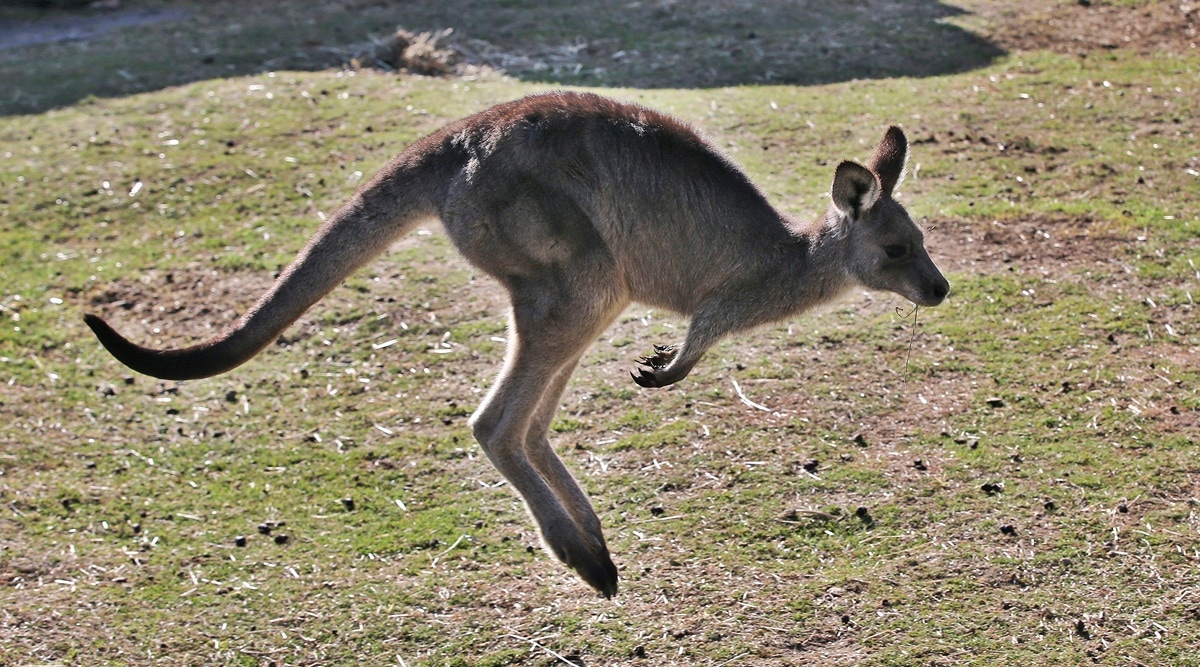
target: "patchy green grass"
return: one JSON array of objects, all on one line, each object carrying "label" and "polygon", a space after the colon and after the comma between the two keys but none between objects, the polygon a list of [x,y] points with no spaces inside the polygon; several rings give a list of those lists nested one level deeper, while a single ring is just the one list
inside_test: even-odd
[{"label": "patchy green grass", "polygon": [[[688,13],[645,3],[628,11],[662,14],[663,50],[650,50],[651,34],[624,29],[568,70],[548,54],[625,19],[606,4],[592,27],[567,4],[489,3],[413,9],[414,30],[454,25],[453,9],[469,7],[460,31],[549,65],[445,80],[325,67],[311,34],[343,50],[402,21],[371,3],[352,3],[361,14],[322,5],[312,24],[296,23],[298,3],[244,15],[238,32],[194,5],[195,21],[0,54],[0,70],[11,85],[0,135],[0,664],[846,665],[1055,664],[1196,664],[1200,592],[1195,444],[1200,437],[1200,333],[1194,297],[1200,295],[1200,159],[1195,135],[1200,59],[1194,52],[1099,49],[1079,55],[1001,48],[950,23],[921,35],[987,54],[964,69],[899,59],[899,73],[853,64],[834,73],[768,80],[755,75],[778,49],[694,75],[669,53],[680,41],[708,45],[751,30],[770,47],[793,16],[772,3]],[[636,387],[626,372],[654,344],[680,340],[686,321],[635,306],[587,354],[552,430],[552,439],[595,501],[623,578],[620,596],[602,601],[542,551],[520,504],[473,442],[466,422],[503,358],[504,300],[494,285],[458,259],[439,229],[421,230],[335,292],[254,362],[220,378],[177,384],[130,375],[90,338],[80,315],[99,310],[134,338],[168,345],[209,335],[264,291],[319,221],[405,143],[469,111],[545,88],[574,82],[671,111],[703,128],[785,209],[807,217],[818,210],[837,160],[866,157],[887,123],[902,122],[915,145],[903,199],[929,229],[929,247],[955,286],[947,304],[910,315],[896,297],[875,294],[722,344],[681,385],[655,392]],[[886,55],[900,48],[891,31],[927,25],[930,12],[974,19],[940,3],[915,3],[906,22],[863,25]],[[111,73],[112,59],[138,63],[135,35],[177,55],[174,67],[138,69],[136,82]],[[524,33],[521,11],[541,11],[542,32]]]}]

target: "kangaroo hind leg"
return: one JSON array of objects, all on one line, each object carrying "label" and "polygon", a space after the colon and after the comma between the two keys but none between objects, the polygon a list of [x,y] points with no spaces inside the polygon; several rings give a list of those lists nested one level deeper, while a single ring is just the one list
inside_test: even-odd
[{"label": "kangaroo hind leg", "polygon": [[603,537],[601,525],[589,499],[561,460],[555,453],[549,441],[549,430],[554,416],[558,410],[563,393],[578,362],[578,356],[564,366],[545,391],[527,433],[525,448],[534,467],[546,481],[581,530],[588,535]]},{"label": "kangaroo hind leg", "polygon": [[609,597],[617,591],[617,573],[589,500],[548,445],[547,428],[572,368],[592,340],[619,313],[619,298],[601,294],[573,295],[557,289],[526,285],[510,287],[513,299],[508,355],[499,379],[470,420],[476,437],[490,460],[523,499],[548,549],[592,587]]}]

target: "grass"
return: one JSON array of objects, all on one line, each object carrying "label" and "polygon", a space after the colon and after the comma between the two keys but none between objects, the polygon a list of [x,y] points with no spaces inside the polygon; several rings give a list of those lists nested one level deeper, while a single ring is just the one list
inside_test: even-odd
[{"label": "grass", "polygon": [[[331,67],[327,60],[401,21],[378,6],[322,7],[305,23],[298,3],[245,12],[238,32],[198,5],[190,22],[0,54],[0,73],[12,83],[0,123],[0,383],[0,664],[812,665],[1041,664],[1194,664],[1200,597],[1195,442],[1200,436],[1196,316],[1200,223],[1194,119],[1200,59],[1192,52],[1101,49],[1078,55],[1004,48],[975,23],[986,7],[915,3],[906,16],[858,26],[900,72],[853,63],[831,74],[820,36],[789,61],[781,33],[803,21],[773,4],[661,15],[663,44],[624,28],[565,68],[561,48],[627,22],[606,4],[593,22],[566,5],[474,4],[412,9],[411,30],[446,27],[526,59],[524,69],[443,79]],[[100,311],[135,338],[167,345],[208,335],[261,293],[327,213],[404,144],[462,114],[547,87],[579,84],[669,110],[696,124],[739,162],[783,209],[807,216],[819,209],[836,160],[866,157],[885,125],[901,121],[915,144],[903,201],[929,228],[929,247],[955,287],[948,303],[901,319],[898,298],[878,294],[724,343],[683,384],[661,391],[639,390],[626,375],[638,354],[681,337],[686,321],[635,306],[588,352],[551,433],[557,447],[593,497],[622,574],[622,594],[602,601],[542,552],[522,508],[472,440],[466,422],[502,359],[503,299],[493,284],[458,259],[438,229],[413,235],[329,297],[252,364],[211,380],[173,384],[130,375],[92,342],[80,315]],[[941,41],[967,68],[904,52],[895,30],[921,30],[917,45]],[[741,60],[720,58],[719,41],[750,30],[765,47]],[[670,57],[681,41],[703,46],[707,59]],[[138,56],[137,35],[172,55],[161,60]],[[114,61],[136,69],[135,81],[112,73]],[[733,381],[768,411],[743,405]],[[766,80],[764,62],[786,74]]]}]

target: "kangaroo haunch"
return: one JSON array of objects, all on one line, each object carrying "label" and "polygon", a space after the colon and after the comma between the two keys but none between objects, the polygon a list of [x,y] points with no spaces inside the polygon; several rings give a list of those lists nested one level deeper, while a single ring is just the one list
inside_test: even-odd
[{"label": "kangaroo haunch", "polygon": [[588,94],[551,93],[502,104],[452,124],[412,144],[352,196],[318,231],[266,294],[239,319],[210,341],[182,349],[154,350],[131,343],[93,314],[84,318],[106,348],[121,362],[144,374],[178,381],[227,372],[256,355],[320,298],[418,224],[439,219],[465,259],[503,284],[511,299],[508,351],[499,378],[470,420],[475,437],[494,465],[524,500],[551,552],[606,597],[617,592],[617,570],[610,558],[599,520],[587,497],[549,445],[548,430],[567,381],[584,351],[631,301],[668,309],[693,318],[681,345],[657,347],[632,377],[642,387],[662,387],[682,380],[713,344],[728,334],[792,316],[857,287],[891,291],[922,307],[939,305],[950,287],[925,250],[922,232],[892,195],[907,161],[908,143],[900,128],[889,127],[868,166],[844,161],[834,170],[829,210],[807,225],[780,214],[734,164],[683,122],[649,109]]}]

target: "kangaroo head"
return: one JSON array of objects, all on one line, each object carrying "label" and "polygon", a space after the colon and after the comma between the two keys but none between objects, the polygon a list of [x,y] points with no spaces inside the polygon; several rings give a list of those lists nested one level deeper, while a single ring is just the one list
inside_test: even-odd
[{"label": "kangaroo head", "polygon": [[853,280],[870,289],[895,292],[919,306],[937,306],[949,293],[949,284],[930,258],[924,246],[924,233],[912,220],[903,206],[893,199],[893,191],[902,178],[908,155],[908,141],[898,126],[889,128],[867,167],[847,160],[837,167],[831,190],[833,205],[828,216],[838,236],[843,240],[845,269]]}]

